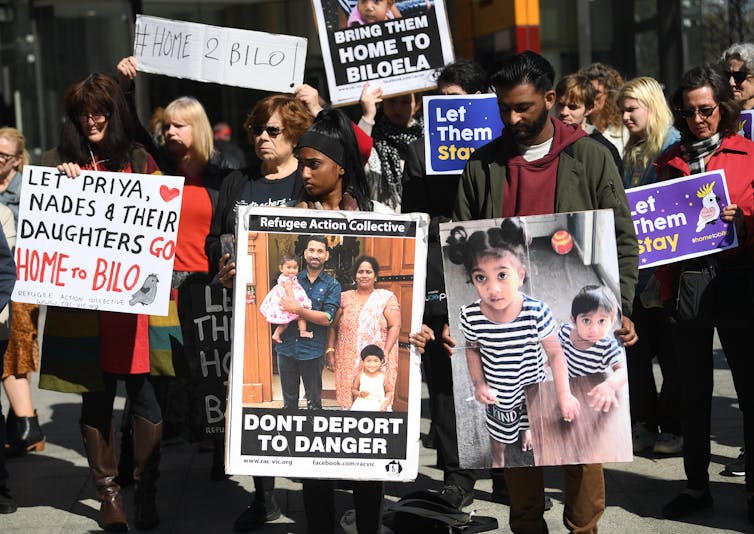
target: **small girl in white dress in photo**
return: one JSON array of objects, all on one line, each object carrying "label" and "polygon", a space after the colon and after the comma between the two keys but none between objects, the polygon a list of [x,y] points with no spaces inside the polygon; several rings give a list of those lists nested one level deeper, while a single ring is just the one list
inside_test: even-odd
[{"label": "small girl in white dress in photo", "polygon": [[362,362],[362,370],[355,377],[352,389],[354,400],[350,410],[367,411],[391,411],[394,393],[385,382],[385,375],[382,369],[385,359],[384,351],[376,345],[371,344],[364,347],[360,354]]},{"label": "small girl in white dress in photo", "polygon": [[281,343],[281,337],[291,321],[297,321],[300,338],[313,338],[313,333],[307,330],[306,320],[295,314],[283,311],[280,306],[281,298],[286,296],[295,298],[304,308],[311,309],[311,301],[298,280],[299,266],[297,258],[291,254],[283,254],[280,259],[279,265],[280,275],[275,286],[268,292],[259,308],[260,312],[269,323],[277,325],[272,334],[272,340],[276,343]]}]

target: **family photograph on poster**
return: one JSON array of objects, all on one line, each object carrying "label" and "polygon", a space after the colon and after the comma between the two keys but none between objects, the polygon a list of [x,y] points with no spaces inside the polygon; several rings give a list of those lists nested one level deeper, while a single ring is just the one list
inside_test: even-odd
[{"label": "family photograph on poster", "polygon": [[239,214],[236,253],[237,272],[233,298],[233,327],[226,469],[228,473],[284,476],[378,480],[412,480],[418,469],[420,381],[419,357],[408,343],[408,334],[420,327],[423,308],[427,220],[422,214],[396,215],[254,207]]},{"label": "family photograph on poster", "polygon": [[345,105],[358,102],[365,83],[380,87],[384,97],[429,89],[436,87],[436,77],[440,70],[454,59],[452,43],[444,0],[386,0],[382,2],[366,2],[355,0],[312,0],[332,105]]},{"label": "family photograph on poster", "polygon": [[458,451],[463,468],[513,467],[632,461],[630,420],[625,350],[614,335],[621,322],[618,264],[612,210],[593,211],[440,224],[451,336],[456,341],[452,361],[458,440],[466,445]]}]

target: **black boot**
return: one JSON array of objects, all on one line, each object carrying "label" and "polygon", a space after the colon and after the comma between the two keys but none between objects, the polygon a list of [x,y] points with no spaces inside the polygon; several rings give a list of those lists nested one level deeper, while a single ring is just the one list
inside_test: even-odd
[{"label": "black boot", "polygon": [[101,502],[100,512],[101,516],[100,522],[103,529],[110,532],[126,532],[128,528],[127,520],[123,507],[120,492],[120,487],[115,483],[116,467],[114,444],[114,434],[111,426],[107,436],[95,428],[85,425],[81,425],[81,429],[90,470],[97,488],[98,497]]},{"label": "black boot", "polygon": [[234,532],[250,532],[259,528],[267,522],[276,520],[280,517],[281,511],[275,499],[273,490],[266,491],[255,491],[251,505],[234,521]]},{"label": "black boot", "polygon": [[120,454],[118,464],[118,475],[115,480],[122,488],[129,486],[133,483],[134,460],[133,453],[132,419],[130,407],[130,399],[127,399],[122,418],[120,430],[121,432],[121,441]]},{"label": "black boot", "polygon": [[37,414],[31,417],[17,417],[11,408],[8,415],[6,424],[7,438],[7,442],[5,452],[6,457],[15,457],[20,456],[32,451],[43,451],[45,447],[45,437],[39,425]]},{"label": "black boot", "polygon": [[159,476],[159,465],[161,456],[160,447],[162,439],[162,422],[154,424],[143,418],[135,415],[132,419],[132,424],[134,451],[134,468],[133,477],[135,486],[134,493],[135,512],[134,510],[135,525],[137,529],[147,530],[158,527],[160,520],[156,505],[156,482]]}]

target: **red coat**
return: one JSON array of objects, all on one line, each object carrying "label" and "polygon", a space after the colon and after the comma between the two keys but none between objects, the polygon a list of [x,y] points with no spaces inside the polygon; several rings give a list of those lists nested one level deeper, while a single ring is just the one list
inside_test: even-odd
[{"label": "red coat", "polygon": [[[721,261],[733,263],[750,263],[754,261],[754,142],[734,133],[724,138],[721,145],[712,155],[706,166],[706,171],[724,170],[729,194],[732,203],[741,208],[744,214],[747,235],[745,241],[737,248],[723,252],[718,255]],[[669,148],[654,164],[657,169],[658,180],[661,181],[691,175],[688,165],[681,155],[680,142]],[[672,297],[673,281],[677,271],[677,263],[657,268],[656,275],[661,283],[661,298],[665,300]]]}]

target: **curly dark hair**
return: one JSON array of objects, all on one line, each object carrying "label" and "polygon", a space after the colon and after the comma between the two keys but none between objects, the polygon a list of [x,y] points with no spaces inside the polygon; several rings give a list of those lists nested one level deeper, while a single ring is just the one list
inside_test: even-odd
[{"label": "curly dark hair", "polygon": [[504,219],[500,227],[493,227],[486,230],[480,230],[473,232],[469,237],[463,226],[457,226],[452,229],[447,240],[448,250],[448,257],[452,263],[464,266],[469,280],[471,280],[471,274],[480,258],[487,256],[501,257],[506,252],[512,254],[524,268],[526,264],[526,235],[523,227],[516,219]]},{"label": "curly dark hair", "polygon": [[133,119],[122,91],[117,81],[106,74],[95,72],[84,79],[72,85],[66,92],[63,99],[65,118],[62,126],[60,143],[58,149],[63,160],[77,163],[81,165],[88,165],[91,161],[91,147],[81,125],[79,114],[104,114],[107,118],[105,134],[102,140],[96,145],[96,152],[107,159],[101,163],[104,170],[117,172],[124,169],[129,161],[129,155],[134,143],[134,126]]},{"label": "curly dark hair", "polygon": [[675,126],[684,141],[693,141],[694,137],[690,130],[686,119],[680,115],[680,110],[684,107],[683,95],[691,91],[708,85],[712,88],[714,101],[719,107],[720,119],[718,131],[723,136],[737,134],[740,111],[740,106],[736,101],[731,87],[728,81],[724,79],[719,70],[709,65],[693,67],[682,76],[679,85],[670,98],[670,103],[673,113]]}]

